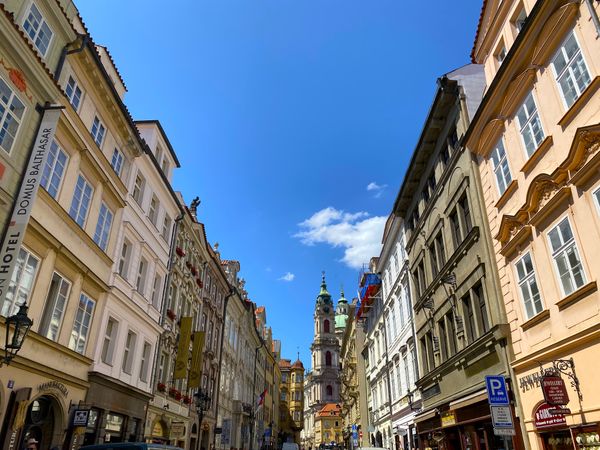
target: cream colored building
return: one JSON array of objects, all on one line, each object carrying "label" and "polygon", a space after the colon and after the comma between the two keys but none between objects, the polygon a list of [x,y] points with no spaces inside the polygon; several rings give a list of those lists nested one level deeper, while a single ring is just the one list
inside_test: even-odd
[{"label": "cream colored building", "polygon": [[[502,286],[502,292],[514,350],[514,358],[511,363],[515,378],[513,387],[518,393],[529,446],[535,449],[552,449],[558,441],[571,449],[587,443],[577,435],[587,431],[598,432],[600,393],[595,378],[599,352],[600,298],[597,287],[600,263],[594,259],[600,251],[599,167],[600,131],[600,50],[598,17],[600,3],[590,1],[525,1],[485,1],[472,54],[473,60],[485,67],[487,90],[465,140],[468,147],[477,155],[485,200]],[[563,416],[549,413],[540,386],[540,370],[547,371],[558,366],[570,399],[566,406],[571,412]],[[572,379],[579,389],[573,388]]]}]

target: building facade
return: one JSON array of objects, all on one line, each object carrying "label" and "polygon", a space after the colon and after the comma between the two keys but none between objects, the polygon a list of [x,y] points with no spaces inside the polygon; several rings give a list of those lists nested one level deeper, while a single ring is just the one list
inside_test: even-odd
[{"label": "building facade", "polygon": [[[465,139],[467,147],[476,154],[481,176],[487,214],[490,225],[514,354],[511,364],[515,376],[513,387],[519,394],[526,437],[532,449],[551,449],[558,442],[566,448],[584,448],[588,432],[599,433],[596,424],[600,419],[597,406],[599,398],[593,365],[598,353],[599,297],[596,285],[600,267],[594,256],[598,251],[600,227],[598,203],[598,151],[600,147],[599,105],[600,67],[599,21],[600,3],[588,1],[505,1],[484,2],[472,55],[473,61],[484,66],[488,89]],[[551,414],[540,387],[541,375],[557,374],[565,380],[569,401],[564,405],[563,414]]]},{"label": "building facade", "polygon": [[292,364],[290,359],[279,359],[279,366],[281,374],[280,399],[280,417],[279,421],[280,427],[280,435],[279,444],[286,442],[294,442],[300,444],[300,432],[303,428],[304,396],[304,367],[301,361],[298,359]]}]

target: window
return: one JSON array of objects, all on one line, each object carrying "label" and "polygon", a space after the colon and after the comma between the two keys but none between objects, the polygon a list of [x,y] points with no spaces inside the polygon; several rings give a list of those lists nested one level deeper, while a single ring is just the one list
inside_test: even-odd
[{"label": "window", "polygon": [[140,206],[142,205],[144,189],[145,185],[145,180],[141,173],[138,173],[136,177],[135,182],[133,193],[132,195],[134,199]]},{"label": "window", "polygon": [[79,353],[83,354],[86,348],[87,338],[92,318],[95,302],[82,292],[79,299],[79,303],[74,322],[69,343],[69,348]]},{"label": "window", "polygon": [[450,212],[449,216],[449,220],[454,249],[458,246],[462,241],[462,235],[461,233],[457,210],[455,209]]},{"label": "window", "polygon": [[427,332],[425,336],[426,337],[427,357],[427,362],[429,370],[431,370],[435,367],[435,363],[433,351],[433,335],[431,332]]},{"label": "window", "polygon": [[127,278],[132,245],[130,242],[125,239],[122,248],[119,261],[118,272],[123,278]]},{"label": "window", "polygon": [[525,24],[527,19],[527,15],[524,8],[522,8],[514,20],[513,23],[518,34],[522,30]]},{"label": "window", "polygon": [[551,245],[553,258],[558,272],[564,295],[568,295],[585,284],[586,281],[585,276],[575,241],[568,218],[566,217],[547,234]]},{"label": "window", "polygon": [[117,148],[114,148],[113,153],[111,159],[111,165],[116,174],[120,177],[122,172],[123,167],[124,157],[123,153]]},{"label": "window", "polygon": [[487,332],[490,328],[487,310],[487,305],[486,303],[482,285],[483,284],[479,283],[474,286],[472,290],[473,298],[475,304],[478,309],[479,317],[481,328],[482,334]]},{"label": "window", "polygon": [[457,350],[456,333],[454,318],[454,314],[452,310],[446,315],[446,322],[448,329],[448,355],[451,356],[455,354]]},{"label": "window", "polygon": [[133,360],[133,356],[135,352],[135,348],[137,336],[132,330],[129,330],[127,336],[123,355],[122,366],[122,371],[128,374],[131,374],[132,364]]},{"label": "window", "polygon": [[84,227],[85,222],[93,191],[91,186],[80,173],[76,184],[70,209],[69,214],[77,223],[80,227]]},{"label": "window", "polygon": [[53,33],[35,3],[32,3],[23,24],[26,33],[42,56],[46,55],[50,43],[53,36]]},{"label": "window", "polygon": [[533,97],[532,93],[529,93],[524,102],[519,109],[517,113],[517,118],[520,129],[520,131],[527,155],[530,157],[542,142],[544,138],[544,133],[539,116],[536,104]]},{"label": "window", "polygon": [[569,107],[577,100],[585,88],[590,84],[591,80],[588,69],[582,54],[574,33],[571,31],[558,50],[552,61],[553,70],[558,84],[563,96],[566,106]]},{"label": "window", "polygon": [[157,273],[154,278],[152,296],[152,302],[153,306],[157,309],[159,309],[160,305],[162,279],[162,277]]},{"label": "window", "polygon": [[323,324],[324,333],[329,333],[330,331],[330,324],[329,320],[325,319]]},{"label": "window", "polygon": [[112,223],[113,215],[104,202],[102,202],[99,213],[98,220],[94,236],[94,241],[101,249],[105,251],[107,247],[111,225]]},{"label": "window", "polygon": [[10,154],[12,146],[18,130],[25,108],[24,104],[22,103],[4,80],[0,78],[0,147]]},{"label": "window", "polygon": [[512,176],[509,167],[504,146],[502,140],[499,140],[491,155],[493,168],[495,175],[499,192],[501,195],[505,192],[508,185],[512,180]]},{"label": "window", "polygon": [[26,303],[29,298],[32,289],[39,260],[29,252],[23,248],[21,248],[15,265],[5,298],[4,302],[1,306],[1,316],[8,317],[14,315],[22,304]]},{"label": "window", "polygon": [[434,277],[436,276],[445,264],[445,249],[443,240],[442,231],[440,231],[436,236],[430,247],[430,252]]},{"label": "window", "polygon": [[77,112],[81,101],[82,91],[79,86],[75,79],[71,76],[69,76],[65,90],[67,96],[71,104]]},{"label": "window", "polygon": [[162,233],[161,233],[163,238],[167,243],[168,244],[170,240],[170,236],[169,235],[171,231],[171,219],[166,212],[164,218],[163,222]]},{"label": "window", "polygon": [[39,333],[49,339],[56,341],[58,337],[59,332],[68,298],[70,288],[71,284],[58,273],[54,272],[47,297],[41,322]]},{"label": "window", "polygon": [[141,257],[138,268],[138,273],[136,283],[136,288],[139,293],[144,294],[146,281],[146,275],[148,264],[145,258]]},{"label": "window", "polygon": [[525,308],[525,315],[526,319],[532,318],[543,310],[543,306],[540,293],[538,287],[532,260],[530,253],[526,253],[516,264],[518,282],[522,298]]},{"label": "window", "polygon": [[326,388],[326,396],[328,397],[332,397],[333,395],[333,389],[331,385],[327,385]]},{"label": "window", "polygon": [[331,366],[332,364],[332,355],[330,351],[327,351],[325,356],[326,362],[326,366]]},{"label": "window", "polygon": [[149,212],[148,216],[151,222],[156,226],[157,226],[158,215],[159,209],[159,203],[158,199],[155,194],[153,194],[151,200]]},{"label": "window", "polygon": [[470,215],[470,209],[468,199],[465,192],[458,202],[459,209],[460,213],[460,216],[462,220],[462,225],[464,229],[464,235],[468,234],[472,228],[472,223]]},{"label": "window", "polygon": [[438,321],[438,325],[439,345],[441,352],[441,360],[444,361],[448,358],[449,353],[446,331],[445,317],[442,317],[442,319]]},{"label": "window", "polygon": [[109,318],[106,327],[101,353],[101,360],[106,364],[112,365],[118,330],[118,322],[110,316]]},{"label": "window", "polygon": [[506,48],[503,43],[501,43],[496,51],[495,56],[497,62],[499,67],[503,62],[506,57],[507,53],[507,52]]},{"label": "window", "polygon": [[46,162],[40,183],[46,190],[52,198],[56,199],[60,185],[65,169],[68,158],[67,154],[60,147],[54,139],[50,146]]},{"label": "window", "polygon": [[140,375],[139,377],[142,382],[147,382],[148,378],[148,371],[150,359],[151,348],[151,344],[147,342],[144,342],[140,366]]},{"label": "window", "polygon": [[424,264],[422,260],[418,265],[417,268],[413,274],[415,280],[415,284],[417,299],[422,295],[426,288],[425,283],[425,279]]},{"label": "window", "polygon": [[473,308],[471,302],[470,293],[467,293],[462,299],[463,310],[463,314],[465,318],[465,332],[467,340],[467,343],[472,343],[476,335],[476,329],[475,318]]},{"label": "window", "polygon": [[91,134],[99,148],[101,147],[106,131],[105,127],[97,116],[95,116],[93,122],[91,130]]},{"label": "window", "polygon": [[164,157],[162,163],[162,171],[165,176],[168,177],[169,173],[169,163],[167,157]]}]

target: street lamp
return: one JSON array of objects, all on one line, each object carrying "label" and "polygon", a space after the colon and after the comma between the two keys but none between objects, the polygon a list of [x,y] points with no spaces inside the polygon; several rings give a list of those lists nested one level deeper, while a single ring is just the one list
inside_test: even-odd
[{"label": "street lamp", "polygon": [[5,350],[5,355],[0,360],[0,367],[4,362],[8,365],[21,348],[24,340],[33,323],[33,322],[27,315],[28,306],[24,303],[19,308],[18,312],[5,320],[6,331]]},{"label": "street lamp", "polygon": [[412,412],[413,411],[419,411],[420,409],[417,405],[417,407],[414,406],[413,399],[413,392],[409,391],[408,391],[406,395],[409,406]]},{"label": "street lamp", "polygon": [[201,433],[202,427],[202,423],[204,412],[209,409],[211,400],[209,395],[205,393],[201,388],[194,395],[196,411],[199,419],[199,429]]}]

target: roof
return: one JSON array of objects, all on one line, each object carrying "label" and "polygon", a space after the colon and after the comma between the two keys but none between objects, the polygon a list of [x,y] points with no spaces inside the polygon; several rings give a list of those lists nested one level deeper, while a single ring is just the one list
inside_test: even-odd
[{"label": "roof", "polygon": [[483,21],[484,14],[487,4],[487,0],[483,0],[482,7],[481,9],[477,27],[473,45],[470,55],[472,63],[473,62],[475,62],[475,56],[476,48],[480,33]]},{"label": "roof", "polygon": [[326,403],[323,408],[317,412],[317,417],[339,416],[341,413],[341,407],[339,404],[333,403]]},{"label": "roof", "polygon": [[289,359],[280,359],[278,364],[280,368],[285,369],[287,368],[291,368],[291,360]]},{"label": "roof", "polygon": [[291,367],[293,368],[291,369],[304,369],[303,363],[298,359],[297,359]]},{"label": "roof", "polygon": [[177,168],[181,167],[180,163],[172,146],[159,120],[154,119],[152,120],[135,120],[135,124],[152,124],[156,125],[164,140],[170,153],[176,164]]}]

